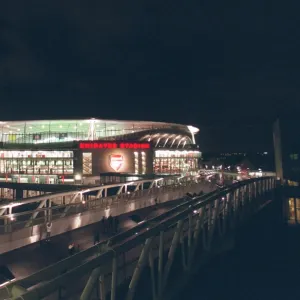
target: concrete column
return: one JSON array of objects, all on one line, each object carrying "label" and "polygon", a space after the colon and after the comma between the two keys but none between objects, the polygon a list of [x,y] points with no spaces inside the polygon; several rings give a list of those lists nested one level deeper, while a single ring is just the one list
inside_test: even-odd
[{"label": "concrete column", "polygon": [[277,119],[273,127],[273,135],[274,149],[275,159],[276,175],[277,179],[281,181],[282,184],[283,182],[283,170],[282,155],[282,151],[281,136],[279,119]]}]

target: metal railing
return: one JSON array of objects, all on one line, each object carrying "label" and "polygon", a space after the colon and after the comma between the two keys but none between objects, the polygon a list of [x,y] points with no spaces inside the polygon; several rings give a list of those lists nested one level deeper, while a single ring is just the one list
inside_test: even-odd
[{"label": "metal railing", "polygon": [[[146,264],[150,271],[148,279],[151,284],[153,300],[168,299],[170,288],[187,278],[192,274],[196,265],[209,257],[214,250],[218,249],[227,236],[239,224],[255,213],[273,197],[272,193],[275,188],[275,177],[264,177],[246,180],[196,198],[187,198],[185,202],[161,215],[143,223],[108,240],[48,267],[27,277],[8,284],[0,290],[7,299],[30,300],[43,299],[51,295],[51,299],[61,299],[62,292],[65,292],[64,299],[91,299],[97,292],[98,298],[115,300],[120,285],[126,286],[126,292],[122,291],[125,300],[140,299],[140,295],[136,295],[139,281],[148,272],[144,272]],[[175,263],[180,265],[180,272],[171,277],[171,268]],[[179,259],[175,260],[177,254]]]},{"label": "metal railing", "polygon": [[105,185],[77,190],[55,193],[50,193],[39,196],[13,201],[0,205],[0,233],[7,233],[24,228],[30,227],[38,224],[55,221],[57,219],[86,212],[92,210],[98,210],[116,207],[121,205],[133,203],[144,198],[149,198],[151,202],[151,197],[178,190],[183,187],[187,187],[198,182],[200,176],[193,176],[181,177],[175,176],[173,177],[159,178],[148,180],[141,180],[118,184]]}]

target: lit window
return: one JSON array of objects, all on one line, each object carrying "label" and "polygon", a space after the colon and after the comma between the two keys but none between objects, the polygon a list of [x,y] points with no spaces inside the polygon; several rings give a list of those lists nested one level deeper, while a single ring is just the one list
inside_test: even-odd
[{"label": "lit window", "polygon": [[139,172],[139,154],[138,152],[134,152],[134,168],[135,174],[138,174]]},{"label": "lit window", "polygon": [[289,219],[291,220],[295,220],[295,211],[294,200],[293,198],[289,198]]},{"label": "lit window", "polygon": [[290,154],[290,159],[293,160],[298,160],[298,154]]},{"label": "lit window", "polygon": [[83,170],[83,174],[86,175],[91,175],[92,173],[92,153],[82,153],[83,159],[82,164]]}]

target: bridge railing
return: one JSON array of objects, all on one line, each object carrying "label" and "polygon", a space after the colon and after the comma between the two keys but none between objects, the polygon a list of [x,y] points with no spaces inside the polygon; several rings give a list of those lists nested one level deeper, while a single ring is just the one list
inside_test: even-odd
[{"label": "bridge railing", "polygon": [[96,291],[103,299],[109,294],[111,300],[115,300],[118,286],[127,282],[126,300],[139,299],[140,295],[135,296],[139,280],[142,280],[144,267],[149,264],[150,275],[149,279],[152,285],[152,299],[166,299],[169,285],[174,283],[170,272],[176,255],[180,255],[180,272],[187,279],[200,259],[204,259],[220,246],[226,235],[232,231],[240,222],[245,220],[262,207],[268,199],[272,199],[271,193],[275,187],[275,177],[266,177],[246,180],[203,196],[187,200],[173,209],[163,214],[114,237],[106,243],[101,243],[72,257],[66,259],[25,278],[9,284],[2,290],[12,299],[43,299],[49,295],[56,296],[58,300],[63,287],[66,299],[79,299],[78,294],[81,294],[80,299],[90,299]]},{"label": "bridge railing", "polygon": [[117,184],[108,185],[73,191],[45,194],[41,196],[33,197],[20,200],[12,201],[8,203],[0,205],[0,234],[12,232],[24,228],[56,220],[67,216],[79,214],[91,210],[107,209],[117,207],[124,203],[128,204],[137,202],[141,199],[146,198],[152,201],[154,197],[165,193],[179,190],[199,182],[200,176],[191,176],[181,177],[175,176],[166,178],[159,178],[151,180],[143,180]]}]

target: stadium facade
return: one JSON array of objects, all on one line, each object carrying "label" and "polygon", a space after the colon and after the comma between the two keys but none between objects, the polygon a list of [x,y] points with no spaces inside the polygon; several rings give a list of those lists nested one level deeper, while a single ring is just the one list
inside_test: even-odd
[{"label": "stadium facade", "polygon": [[52,120],[12,121],[0,122],[1,131],[0,158],[0,174],[1,180],[18,182],[37,183],[78,182],[98,177],[104,173],[123,173],[140,175],[155,174],[179,174],[197,171],[198,161],[201,154],[195,142],[195,135],[199,130],[192,126],[158,122],[85,119],[83,120]]}]

